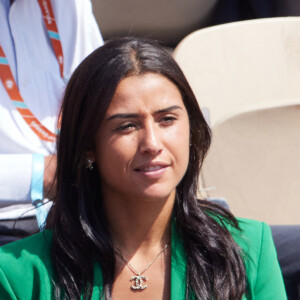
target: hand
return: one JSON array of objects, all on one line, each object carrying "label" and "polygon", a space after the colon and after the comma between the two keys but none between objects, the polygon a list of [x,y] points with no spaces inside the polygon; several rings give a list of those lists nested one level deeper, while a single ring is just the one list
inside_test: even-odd
[{"label": "hand", "polygon": [[45,156],[44,161],[44,177],[43,184],[44,190],[43,188],[44,194],[44,198],[47,198],[52,200],[55,196],[56,194],[56,170],[57,160],[56,155],[48,155],[50,156]]}]

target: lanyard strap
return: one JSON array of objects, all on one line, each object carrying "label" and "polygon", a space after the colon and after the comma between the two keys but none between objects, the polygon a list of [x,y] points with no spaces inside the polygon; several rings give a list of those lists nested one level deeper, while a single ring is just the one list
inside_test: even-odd
[{"label": "lanyard strap", "polygon": [[60,38],[53,11],[52,7],[51,2],[50,0],[38,0],[38,3],[40,7],[46,29],[54,50],[57,60],[59,65],[61,78],[64,78],[63,72],[64,70],[64,58]]},{"label": "lanyard strap", "polygon": [[[25,121],[28,125],[35,133],[41,140],[46,141],[55,142],[56,135],[49,130],[44,126],[39,121],[28,108],[21,95],[14,78],[9,65],[3,49],[0,44],[0,78],[11,100]],[[50,0],[37,0],[39,4],[43,17],[47,32],[51,42],[59,65],[60,73],[61,77],[63,78],[64,61],[62,47],[56,23],[53,12],[52,6]]]},{"label": "lanyard strap", "polygon": [[31,196],[32,204],[35,206],[36,210],[36,217],[37,221],[40,231],[42,231],[44,227],[47,215],[47,210],[43,204],[43,186],[44,164],[44,156],[41,154],[33,154],[32,159],[33,159],[32,164],[32,171],[31,192]]},{"label": "lanyard strap", "polygon": [[54,142],[56,136],[44,126],[40,122],[31,112],[28,108],[21,95],[18,88],[13,76],[7,60],[3,50],[0,45],[0,77],[4,87],[6,90],[11,100],[25,121],[29,126],[37,135],[41,140],[47,141]]}]

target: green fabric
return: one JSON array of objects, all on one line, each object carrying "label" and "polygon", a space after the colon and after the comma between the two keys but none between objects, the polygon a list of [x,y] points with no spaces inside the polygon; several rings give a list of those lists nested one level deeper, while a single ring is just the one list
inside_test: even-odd
[{"label": "green fabric", "polygon": [[[38,299],[43,300],[54,299],[52,281],[55,280],[53,269],[50,256],[50,248],[52,236],[52,232],[47,230],[31,237],[9,244],[0,249],[0,299],[5,300],[12,299],[17,300]],[[244,259],[247,271],[248,291],[247,295],[243,297],[243,300],[284,300],[286,297],[281,272],[276,257],[276,253],[269,226],[264,223],[245,219],[239,219],[239,223],[243,231],[242,233],[228,226],[235,240],[245,254]],[[173,225],[172,232],[171,282],[171,300],[183,300],[185,296],[186,255],[181,242]],[[102,290],[102,276],[100,268],[96,263],[95,268],[95,280],[92,300],[99,300]]]},{"label": "green fabric", "polygon": [[[247,294],[243,296],[243,300],[283,300],[287,299],[281,272],[278,262],[276,252],[271,233],[270,227],[265,223],[247,219],[238,218],[239,224],[242,232],[228,225],[227,226],[233,237],[242,250],[244,260],[246,268],[248,289]],[[173,227],[172,234],[172,249],[171,272],[171,300],[184,299],[185,291],[186,261],[186,255],[181,244],[180,239]]]}]

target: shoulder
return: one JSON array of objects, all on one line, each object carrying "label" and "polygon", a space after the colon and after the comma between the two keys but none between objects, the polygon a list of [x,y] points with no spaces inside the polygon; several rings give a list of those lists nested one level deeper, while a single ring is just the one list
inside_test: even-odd
[{"label": "shoulder", "polygon": [[247,263],[253,265],[258,265],[260,259],[264,256],[268,256],[270,252],[276,255],[275,247],[274,245],[270,228],[266,223],[249,219],[241,218],[237,218],[238,223],[241,230],[239,230],[229,225],[226,225],[236,243],[238,244],[242,252],[245,257],[245,262],[247,267]]},{"label": "shoulder", "polygon": [[30,299],[32,295],[43,295],[44,299],[48,298],[46,295],[50,296],[52,292],[52,272],[51,257],[50,253],[52,237],[52,231],[45,231],[19,241],[8,244],[0,248],[0,295],[8,295],[7,299],[13,298],[22,299]]},{"label": "shoulder", "polygon": [[263,222],[250,219],[242,218],[236,218],[238,222],[240,229],[240,230],[237,229],[229,225],[226,225],[227,228],[231,233],[233,237],[236,242],[241,248],[245,248],[245,250],[250,247],[252,248],[252,244],[256,245],[266,238],[269,239],[271,238],[271,232],[270,228],[267,224]]},{"label": "shoulder", "polygon": [[239,224],[240,230],[236,229],[231,226],[226,226],[231,233],[233,238],[240,248],[245,263],[248,286],[249,299],[286,299],[286,295],[282,276],[278,261],[270,227],[266,223],[249,219],[237,218]]},{"label": "shoulder", "polygon": [[271,230],[269,225],[264,222],[243,218],[237,218],[240,230],[238,230],[229,226],[228,228],[231,233],[234,240],[240,247],[246,258],[248,257],[253,263],[258,264],[260,259],[267,257],[271,254],[275,257],[277,262],[277,256],[276,251],[273,240]]},{"label": "shoulder", "polygon": [[260,250],[260,245],[262,241],[267,240],[272,241],[271,231],[269,226],[263,222],[250,219],[242,218],[236,218],[239,228],[234,227],[232,223],[226,219],[221,216],[219,220],[215,218],[217,221],[222,223],[222,226],[226,228],[231,234],[233,238],[243,251],[247,251],[251,250],[251,253],[254,254],[253,251]]},{"label": "shoulder", "polygon": [[52,239],[52,231],[47,230],[42,232],[35,234],[31,236],[6,245],[0,248],[0,264],[3,260],[3,257],[17,257],[20,259],[24,257],[47,257],[48,254],[50,254],[50,251]]}]

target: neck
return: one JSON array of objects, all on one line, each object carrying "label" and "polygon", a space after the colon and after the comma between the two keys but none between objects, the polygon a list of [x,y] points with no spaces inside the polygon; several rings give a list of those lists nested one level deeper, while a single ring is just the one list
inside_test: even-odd
[{"label": "neck", "polygon": [[104,197],[109,200],[104,202],[105,208],[113,240],[115,247],[121,251],[127,257],[138,251],[144,252],[151,251],[163,248],[166,244],[170,242],[170,235],[171,217],[175,199],[175,190],[170,196],[165,199],[156,200],[154,201],[145,201],[134,199],[126,199],[118,197]]}]

